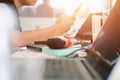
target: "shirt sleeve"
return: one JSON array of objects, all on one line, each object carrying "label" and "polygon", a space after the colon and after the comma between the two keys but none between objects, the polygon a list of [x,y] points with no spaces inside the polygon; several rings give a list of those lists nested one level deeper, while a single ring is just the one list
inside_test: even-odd
[{"label": "shirt sleeve", "polygon": [[20,31],[20,27],[18,15],[16,11],[13,7],[13,6],[8,5],[3,3],[0,3],[0,27],[4,27],[4,30],[6,27],[6,30],[15,29]]}]

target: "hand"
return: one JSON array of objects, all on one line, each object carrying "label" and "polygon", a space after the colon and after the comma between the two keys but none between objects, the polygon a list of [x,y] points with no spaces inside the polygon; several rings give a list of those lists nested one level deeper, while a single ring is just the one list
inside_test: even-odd
[{"label": "hand", "polygon": [[75,20],[75,17],[74,16],[62,15],[60,16],[59,16],[56,22],[56,23],[58,26],[57,27],[61,33],[63,33],[67,31],[71,28],[72,25]]}]

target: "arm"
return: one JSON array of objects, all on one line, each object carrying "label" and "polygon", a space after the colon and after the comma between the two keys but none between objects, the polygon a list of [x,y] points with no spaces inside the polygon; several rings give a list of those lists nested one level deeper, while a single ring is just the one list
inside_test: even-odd
[{"label": "arm", "polygon": [[15,40],[14,38],[14,44],[17,46],[24,46],[32,43],[36,41],[40,41],[47,40],[49,37],[54,36],[62,35],[62,34],[70,29],[72,22],[73,24],[74,18],[73,17],[69,17],[65,15],[60,17],[59,17],[57,21],[56,20],[56,24],[54,24],[54,25],[47,28],[41,30],[31,31],[27,31],[21,32],[15,31],[14,36]]}]

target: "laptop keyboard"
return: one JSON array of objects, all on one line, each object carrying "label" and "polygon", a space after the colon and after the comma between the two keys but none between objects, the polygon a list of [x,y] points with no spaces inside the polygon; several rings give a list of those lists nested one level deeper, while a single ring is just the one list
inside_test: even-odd
[{"label": "laptop keyboard", "polygon": [[[70,59],[72,60],[68,59],[70,60],[66,59],[59,59],[61,60],[57,59],[56,60],[54,59],[47,59],[46,61],[45,70],[43,78],[45,80],[81,80],[79,79],[84,80],[85,80],[85,78],[87,75],[84,75],[82,72],[85,72],[85,74],[86,74],[86,73],[84,69],[82,68],[81,70],[80,67],[81,69],[80,64],[82,67],[82,63],[79,62],[80,66],[79,64],[79,67],[77,61],[79,60],[74,60]],[[89,80],[91,80],[93,79],[90,79],[90,76],[89,77],[88,76]],[[80,71],[83,70],[84,70],[84,71]]]},{"label": "laptop keyboard", "polygon": [[[11,80],[101,80],[101,79],[93,75],[95,74],[97,74],[92,72],[94,72],[89,66],[91,65],[86,65],[86,68],[85,65],[87,62],[82,62],[82,60],[80,59],[62,59],[64,58],[60,59],[32,59],[34,58],[28,59],[24,59],[16,58],[11,60],[13,61],[11,65],[12,65],[12,69],[11,69],[13,73],[12,76],[13,74],[13,79]],[[91,75],[92,73],[92,77]]]}]

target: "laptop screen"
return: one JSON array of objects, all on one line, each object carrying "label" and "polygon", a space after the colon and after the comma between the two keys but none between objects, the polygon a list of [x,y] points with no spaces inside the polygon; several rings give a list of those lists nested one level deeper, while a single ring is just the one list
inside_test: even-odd
[{"label": "laptop screen", "polygon": [[118,49],[120,46],[119,47],[120,43],[120,30],[119,32],[120,28],[120,11],[119,7],[120,3],[120,0],[118,0],[112,10],[106,21],[101,30],[96,40],[93,45],[91,50],[96,53],[97,53],[98,56],[102,58],[101,59],[108,61],[110,64],[114,64],[116,60],[119,55]]}]

